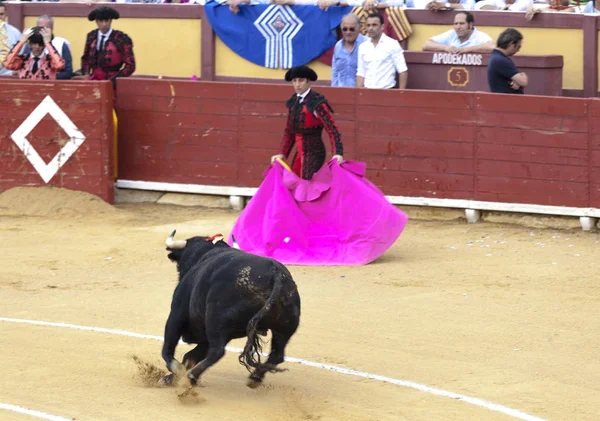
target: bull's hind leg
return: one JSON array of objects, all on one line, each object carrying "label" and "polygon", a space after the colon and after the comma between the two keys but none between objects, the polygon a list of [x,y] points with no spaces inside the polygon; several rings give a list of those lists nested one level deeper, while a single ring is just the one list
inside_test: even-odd
[{"label": "bull's hind leg", "polygon": [[[189,369],[193,367],[199,362],[206,358],[208,350],[208,343],[204,342],[199,344],[194,348],[186,353],[183,358],[182,363],[185,369]],[[171,386],[175,384],[179,373],[169,373],[160,380],[159,384],[163,386]]]},{"label": "bull's hind leg", "polygon": [[276,366],[284,361],[284,354],[285,348],[291,337],[291,335],[283,334],[277,332],[273,332],[272,337],[271,351],[268,358],[267,362],[260,367],[255,369],[249,377],[249,380],[246,385],[251,388],[257,388],[262,382],[267,372],[286,371],[281,369],[276,368]]},{"label": "bull's hind leg", "polygon": [[[193,367],[199,362],[206,358],[208,350],[208,343],[204,342],[199,344],[194,348],[186,353],[183,358],[182,363],[184,367],[188,370]],[[162,378],[159,384],[166,386],[170,386],[176,383],[176,373],[170,373]]]},{"label": "bull's hind leg", "polygon": [[219,326],[215,326],[212,330],[212,332],[207,332],[208,340],[208,345],[205,358],[198,363],[192,368],[188,370],[187,375],[192,385],[196,385],[203,372],[220,360],[224,356],[226,344],[231,336],[229,331]]},{"label": "bull's hind leg", "polygon": [[188,370],[192,368],[200,362],[206,358],[208,352],[209,346],[208,342],[204,342],[199,344],[194,348],[185,354],[183,358],[182,363]]}]

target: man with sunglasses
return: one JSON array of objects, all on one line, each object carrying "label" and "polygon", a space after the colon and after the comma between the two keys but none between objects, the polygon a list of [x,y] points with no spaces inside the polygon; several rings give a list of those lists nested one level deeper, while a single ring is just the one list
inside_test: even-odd
[{"label": "man with sunglasses", "polygon": [[360,20],[358,16],[353,14],[348,14],[342,18],[341,25],[342,33],[343,37],[335,45],[332,61],[332,67],[331,86],[336,87],[356,87],[356,75],[358,63],[358,48],[367,38],[360,33]]}]

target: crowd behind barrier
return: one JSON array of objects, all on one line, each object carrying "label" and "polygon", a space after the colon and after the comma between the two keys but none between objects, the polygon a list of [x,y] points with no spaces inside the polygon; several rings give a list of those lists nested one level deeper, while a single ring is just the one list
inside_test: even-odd
[{"label": "crowd behind barrier", "polygon": [[[325,11],[337,7],[343,7],[355,13],[359,8],[364,17],[364,12],[370,8],[375,7],[380,14],[384,15],[384,10],[389,9],[400,9],[404,10],[415,9],[431,9],[431,14],[449,14],[443,11],[446,9],[451,9],[455,11],[472,9],[479,10],[493,10],[494,5],[487,4],[489,0],[484,0],[476,2],[471,2],[464,0],[454,0],[450,3],[410,1],[398,0],[391,1],[387,3],[370,1],[360,2],[356,1],[342,2],[333,2],[328,0],[310,1],[301,0],[303,1],[291,2],[282,0],[275,3],[278,4],[290,4],[301,5],[308,7],[319,7]],[[59,79],[63,79],[68,78],[69,71],[73,77],[85,77],[85,68],[80,57],[72,57],[69,50],[70,42],[57,36],[52,40],[52,45],[56,47],[56,52],[63,58],[64,62],[62,69],[56,72]],[[554,11],[560,14],[573,14],[573,11],[559,7],[558,3],[536,2],[532,0],[509,0],[505,8],[497,7],[500,13],[511,13],[511,15],[517,14],[516,10],[520,7],[526,4],[538,9],[545,4],[548,11]],[[239,7],[252,7],[262,5],[269,2],[260,0],[252,0],[250,5],[236,0],[229,0],[226,2],[220,2],[222,8],[227,9],[226,5],[229,5],[230,13],[232,15],[237,13],[232,9],[237,8],[239,13]],[[127,66],[121,64],[121,71],[113,72],[112,76],[121,77],[127,76],[133,74],[140,74],[140,71],[136,72],[135,63],[130,62]],[[410,23],[407,21],[405,27],[409,30],[403,40],[402,35],[398,36],[398,29],[393,37],[400,41],[404,51],[418,51],[416,44],[411,46],[411,48],[407,48],[406,38],[410,38]],[[4,28],[7,33],[8,42],[4,44],[15,46],[18,41],[16,32],[14,26],[11,28],[7,23]],[[327,64],[331,65],[331,56],[333,52],[333,45],[331,49],[317,58]],[[14,71],[4,68],[0,68],[0,75],[6,75],[12,73],[15,77],[20,73],[22,77],[26,77],[27,72]],[[336,16],[340,21],[335,23],[337,26],[337,37],[342,42],[341,25],[341,16]],[[590,3],[593,7],[593,0],[585,5],[579,4],[575,10],[589,8]],[[21,53],[28,53],[28,45],[25,43]],[[107,63],[107,67],[112,68],[119,65],[116,63]],[[571,66],[571,61],[565,58],[565,67]],[[79,2],[61,1],[52,3],[83,3]],[[565,69],[567,78],[572,77],[571,72]],[[524,21],[534,18],[535,14],[532,16],[525,16]],[[302,63],[296,63],[294,65],[309,64],[305,59]],[[7,2],[11,4],[30,3],[28,2]],[[86,39],[86,48],[93,47]],[[402,80],[396,83],[395,87],[402,86]],[[51,20],[53,14],[49,12],[47,17]],[[335,80],[331,82],[333,86],[343,86],[341,85],[336,85]],[[366,33],[365,28],[361,26],[361,32]],[[329,52],[329,60],[323,59]],[[7,54],[4,52],[1,58],[5,59]],[[454,29],[448,29],[447,33],[454,32]],[[592,13],[599,12],[594,8],[592,8]],[[90,5],[96,2],[82,2]],[[100,43],[100,39],[97,40],[96,48]],[[136,43],[136,39],[132,39],[132,44]],[[493,39],[491,44],[495,44],[496,39]],[[121,57],[124,64],[126,57]],[[441,5],[439,10],[437,8],[438,3]],[[0,29],[0,39],[3,33]],[[128,50],[133,53],[133,47]],[[217,2],[210,2],[207,4],[214,4]],[[47,11],[51,12],[51,5]],[[123,3],[136,3],[125,1]],[[123,56],[128,55],[121,52]],[[132,58],[136,59],[134,53]],[[88,51],[87,55],[93,52]],[[46,25],[51,25],[47,21]],[[541,93],[536,90],[536,94]],[[112,3],[121,3],[117,1]],[[102,4],[111,4],[106,2]],[[436,50],[427,50],[431,52]],[[316,5],[314,6],[306,6],[307,5]],[[473,13],[477,16],[477,12]],[[474,24],[476,29],[476,21]],[[310,27],[308,24],[304,26]],[[292,66],[284,66],[288,68]],[[545,54],[548,54],[547,49]],[[37,24],[44,24],[39,22]],[[489,52],[482,52],[485,54]],[[46,47],[45,51],[48,52]],[[34,65],[31,64],[30,68]],[[436,4],[436,6],[431,5]]]}]

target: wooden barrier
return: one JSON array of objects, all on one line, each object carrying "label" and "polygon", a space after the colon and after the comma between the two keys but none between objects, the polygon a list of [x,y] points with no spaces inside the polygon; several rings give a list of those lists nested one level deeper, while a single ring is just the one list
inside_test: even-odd
[{"label": "wooden barrier", "polygon": [[43,186],[48,185],[93,193],[109,203],[114,203],[112,110],[113,96],[111,82],[77,82],[23,81],[3,77],[0,82],[0,192],[16,186]]},{"label": "wooden barrier", "polygon": [[[368,167],[367,177],[396,203],[599,217],[600,197],[600,124],[596,123],[600,110],[599,100],[464,92],[422,91],[390,91],[317,87],[330,100],[342,133],[346,159],[365,161]],[[291,94],[290,86],[216,82],[165,81],[130,78],[118,80],[118,111],[121,124],[119,128],[120,186],[127,187],[232,195],[251,196],[260,183],[271,156],[279,151],[287,111],[283,103]],[[324,133],[324,140],[329,147],[329,140]]]}]

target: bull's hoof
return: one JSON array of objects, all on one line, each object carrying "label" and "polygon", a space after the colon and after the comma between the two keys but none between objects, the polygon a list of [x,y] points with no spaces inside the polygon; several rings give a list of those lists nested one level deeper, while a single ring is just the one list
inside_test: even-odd
[{"label": "bull's hoof", "polygon": [[192,386],[196,386],[197,384],[198,379],[192,374],[190,373],[188,373],[188,378]]},{"label": "bull's hoof", "polygon": [[262,385],[262,380],[248,379],[247,383],[246,381],[246,386],[247,386],[251,389],[255,389],[260,386]]},{"label": "bull's hoof", "polygon": [[175,376],[173,373],[169,373],[171,374],[166,375],[159,380],[158,382],[159,386],[168,387],[166,386],[171,386],[174,384]]}]

